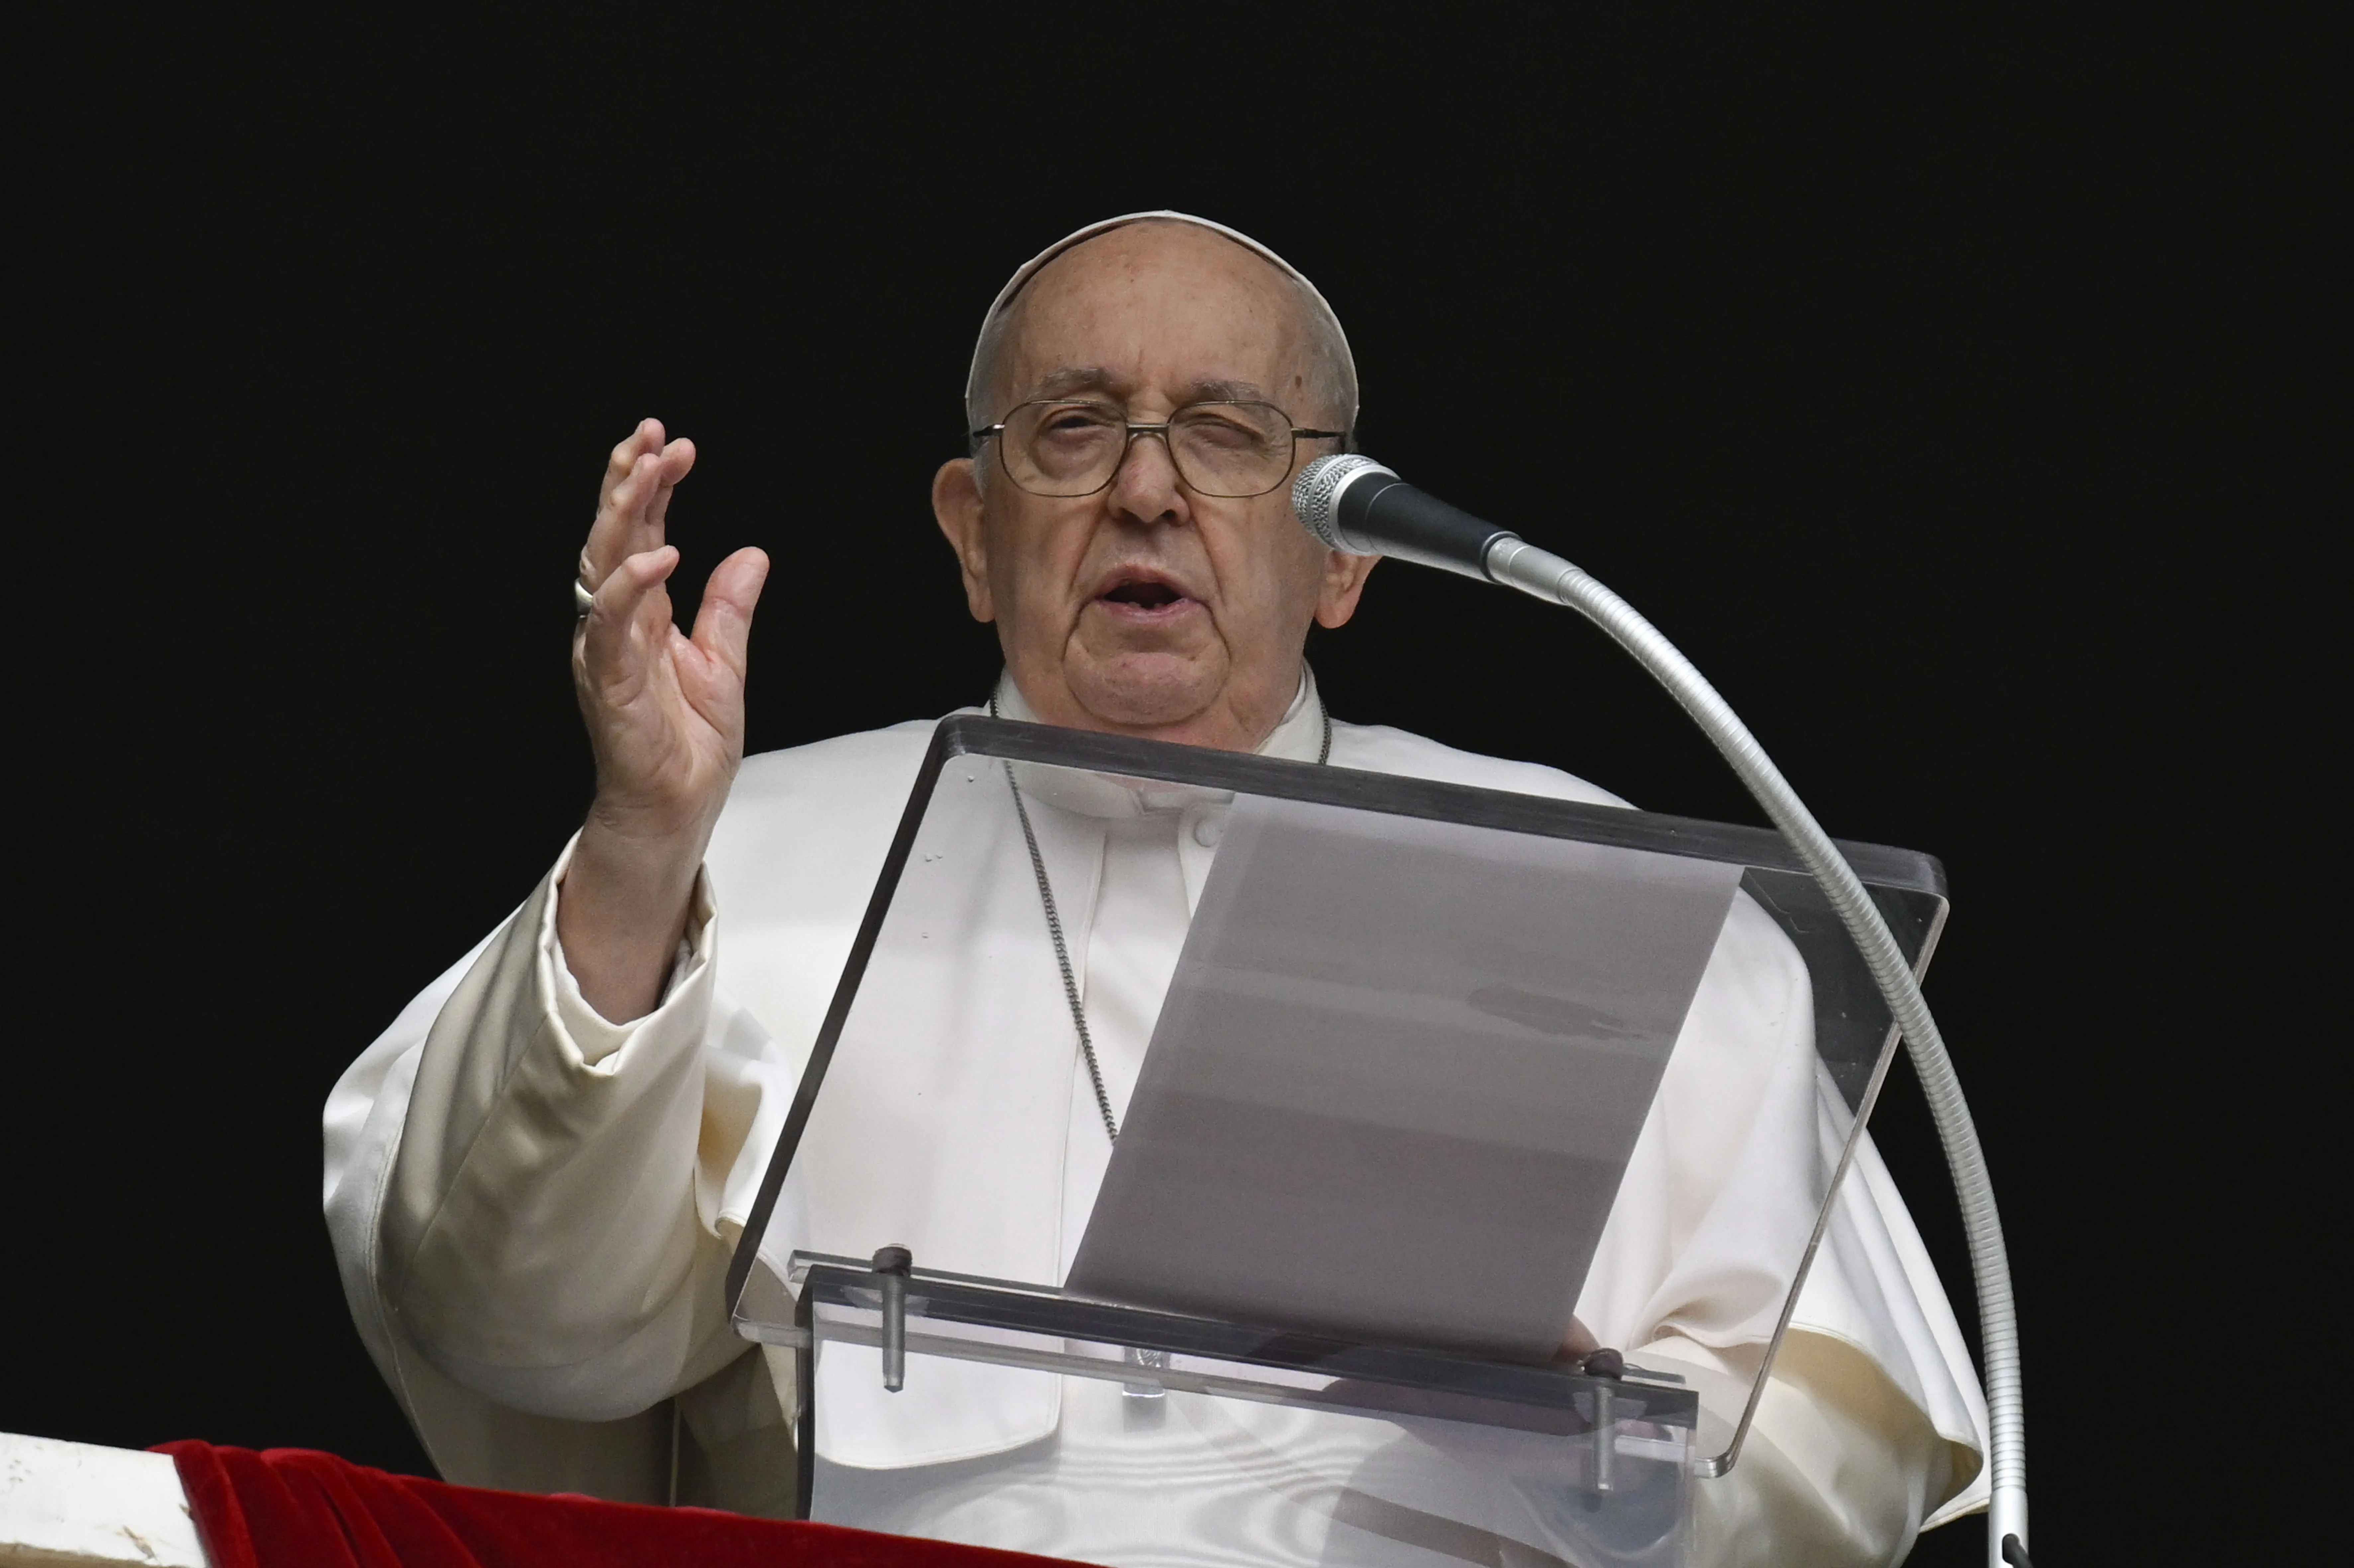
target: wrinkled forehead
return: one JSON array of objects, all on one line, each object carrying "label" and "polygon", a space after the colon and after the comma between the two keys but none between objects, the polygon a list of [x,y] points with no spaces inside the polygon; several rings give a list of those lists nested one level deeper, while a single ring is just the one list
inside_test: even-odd
[{"label": "wrinkled forehead", "polygon": [[1204,395],[1286,399],[1306,391],[1310,364],[1304,302],[1287,280],[1250,254],[1212,236],[1170,235],[1119,233],[1102,237],[1055,259],[1010,307],[989,390],[1013,397],[1064,395],[1086,387],[1125,400],[1155,389],[1181,401]]},{"label": "wrinkled forehead", "polygon": [[[1165,210],[1124,215],[1085,227],[1047,248],[1013,274],[985,316],[965,389],[968,407],[973,406],[983,377],[1013,371],[1018,378],[1083,376],[1119,392],[1111,383],[1157,357],[1159,348],[1177,353],[1180,385],[1199,381],[1206,393],[1223,382],[1253,387],[1258,394],[1280,397],[1301,375],[1297,364],[1310,336],[1330,337],[1328,351],[1347,358],[1348,344],[1328,303],[1307,278],[1268,248],[1233,228],[1189,215]],[[1140,225],[1149,231],[1116,237],[1126,243],[1089,244]]]}]

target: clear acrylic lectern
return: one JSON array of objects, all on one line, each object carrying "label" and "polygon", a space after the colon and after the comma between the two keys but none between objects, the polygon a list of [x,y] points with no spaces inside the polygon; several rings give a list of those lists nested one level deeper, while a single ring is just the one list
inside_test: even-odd
[{"label": "clear acrylic lectern", "polygon": [[[1874,984],[1818,889],[1772,832],[1419,779],[958,715],[939,725],[807,1065],[728,1280],[737,1331],[795,1357],[801,1510],[817,1520],[1111,1563],[1677,1564],[1692,1494],[1732,1464],[1748,1412],[1713,1409],[1638,1345],[1582,1356],[1561,1347],[1572,1311],[1611,1261],[1621,1208],[1643,1202],[1643,1132],[1721,929],[1744,898],[1772,919],[1803,964],[1814,1017],[1803,1169],[1780,1171],[1796,1218],[1745,1238],[1766,1373],[1896,1043]],[[1842,844],[1916,967],[1925,966],[1946,910],[1941,869],[1924,854]],[[1087,942],[1101,921],[1170,949],[1151,1017],[1090,983]],[[1104,869],[1123,844],[1173,870],[1152,917]],[[1123,1028],[1142,1054],[1129,1079],[1110,1061]],[[1084,1053],[1072,1004],[1105,1014]]]}]

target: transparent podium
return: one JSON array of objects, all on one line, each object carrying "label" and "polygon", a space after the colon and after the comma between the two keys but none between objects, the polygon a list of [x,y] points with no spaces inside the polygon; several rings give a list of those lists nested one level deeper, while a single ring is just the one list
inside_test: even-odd
[{"label": "transparent podium", "polygon": [[[1749,1401],[1761,1390],[1897,1042],[1876,987],[1813,883],[1773,832],[1417,779],[960,716],[939,725],[781,1131],[727,1282],[737,1332],[794,1358],[802,1512],[832,1522],[1108,1563],[1680,1563],[1694,1491],[1734,1466],[1751,1408],[1709,1408],[1670,1360],[1643,1355],[1644,1293],[1681,1266],[1667,1191],[1694,1084],[1755,1080],[1743,1117],[1807,1125],[1781,1143],[1746,1125],[1714,1129],[1749,1153],[1719,1161],[1757,1222],[1736,1226],[1743,1336],[1765,1348]],[[1917,969],[1925,964],[1946,910],[1941,869],[1926,855],[1842,844]],[[1792,974],[1814,1021],[1753,1049],[1717,1024],[1734,979]]]}]

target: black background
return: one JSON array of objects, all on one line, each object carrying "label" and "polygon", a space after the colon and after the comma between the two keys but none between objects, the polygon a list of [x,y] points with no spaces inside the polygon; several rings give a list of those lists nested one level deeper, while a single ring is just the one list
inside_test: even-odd
[{"label": "black background", "polygon": [[[2040,1553],[2079,1563],[2188,1543],[2162,1481],[2185,1425],[2184,1356],[2265,1327],[2289,1281],[2249,1264],[2247,1206],[2200,1202],[2198,1149],[2247,1152],[2237,1065],[2296,1061],[2294,1008],[2251,1004],[2247,970],[2296,972],[2255,883],[2232,871],[2236,835],[2299,822],[2312,760],[2290,755],[2253,655],[2318,644],[2297,594],[2324,584],[2299,543],[2321,518],[2297,472],[2323,416],[2288,389],[2313,340],[2296,42],[2248,19],[2167,26],[2061,10],[2012,18],[1548,10],[1383,34],[1345,12],[899,13],[723,35],[685,20],[121,25],[26,50],[17,163],[11,472],[16,1001],[0,1095],[0,1428],[132,1446],[176,1437],[323,1448],[401,1470],[427,1464],[351,1332],[318,1212],[318,1107],[339,1071],[419,989],[525,895],[578,818],[589,780],[567,676],[570,572],[605,450],[650,412],[703,452],[673,515],[689,583],[743,542],[779,559],[754,636],[753,749],[941,712],[983,694],[997,665],[928,516],[931,469],[960,450],[959,389],[980,311],[1014,264],[1081,221],[1147,206],[1196,210],[1262,238],[1319,281],[1349,327],[1364,380],[1363,446],[1418,483],[1572,556],[1642,608],[1715,679],[1834,832],[1943,855],[1956,905],[1930,991],[1980,1117],[2020,1280]],[[1352,626],[1310,646],[1336,712],[1573,769],[1656,810],[1756,819],[1682,716],[1595,634],[1557,611],[1390,564]],[[1918,1093],[1901,1071],[1877,1130],[1974,1335],[1961,1234]],[[1972,1561],[1976,1520],[1925,1540],[1915,1562]]]}]

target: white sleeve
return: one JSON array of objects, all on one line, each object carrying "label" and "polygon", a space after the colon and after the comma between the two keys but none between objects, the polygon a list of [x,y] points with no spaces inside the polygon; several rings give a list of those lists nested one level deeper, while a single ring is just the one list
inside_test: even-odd
[{"label": "white sleeve", "polygon": [[728,1103],[735,1075],[707,1060],[729,1035],[757,1025],[715,993],[716,916],[700,878],[682,961],[660,1008],[627,1027],[609,1024],[582,1001],[554,935],[562,861],[522,908],[478,953],[400,1064],[411,1075],[396,1133],[376,1153],[383,1162],[367,1259],[389,1339],[414,1348],[454,1383],[514,1409],[578,1421],[611,1421],[633,1414],[718,1371],[745,1349],[729,1331],[721,1294],[734,1231],[718,1224],[719,1199],[755,1118]]},{"label": "white sleeve", "polygon": [[[1826,1336],[1796,1331],[1784,1343],[1736,1464],[1724,1477],[1692,1480],[1691,1533],[1687,1560],[1694,1568],[1749,1568],[1798,1563],[1816,1568],[1861,1568],[1903,1563],[1936,1504],[1954,1489],[1952,1466],[1960,1456],[1871,1357]],[[1737,1420],[1753,1383],[1761,1346],[1716,1351],[1674,1335],[1641,1347],[1644,1362],[1666,1361],[1698,1387],[1704,1407],[1729,1425]]]},{"label": "white sleeve", "polygon": [[[1729,1429],[1738,1420],[1853,1123],[1816,1056],[1811,985],[1804,961],[1768,916],[1745,895],[1734,902],[1625,1178],[1577,1314],[1602,1339],[1644,1361],[1671,1356],[1690,1369],[1708,1411]],[[1902,1202],[1866,1138],[1844,1180],[1746,1446],[1730,1476],[1694,1483],[1702,1563],[1897,1562],[1923,1525],[1972,1508],[1985,1445],[1983,1408],[1957,1326]]]}]

